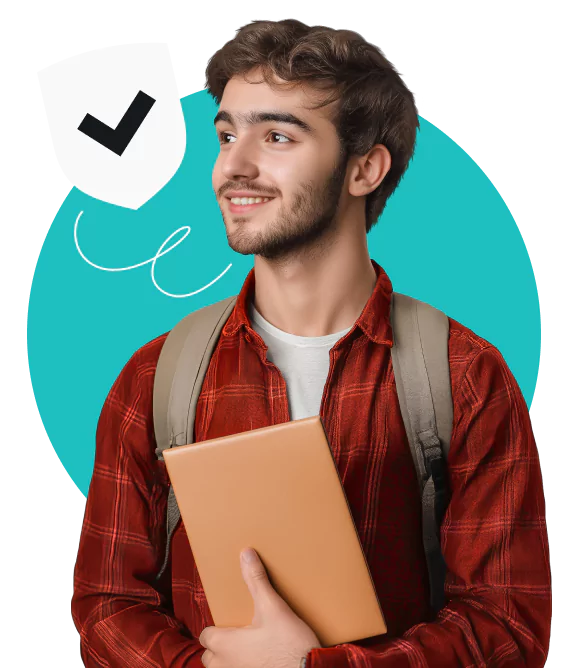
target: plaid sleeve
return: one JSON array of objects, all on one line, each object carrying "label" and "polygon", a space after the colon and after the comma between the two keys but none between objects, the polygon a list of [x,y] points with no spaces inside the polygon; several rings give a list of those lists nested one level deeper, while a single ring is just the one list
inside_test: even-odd
[{"label": "plaid sleeve", "polygon": [[164,464],[156,460],[152,418],[152,390],[155,365],[139,364],[140,351],[137,351],[124,367],[111,389],[102,409],[97,427],[95,465],[89,490],[74,577],[74,590],[71,607],[74,622],[80,634],[81,654],[84,664],[90,667],[118,667],[201,666],[200,658],[203,648],[174,617],[171,607],[171,593],[164,584],[158,588],[154,581],[164,553],[165,516],[168,486]]},{"label": "plaid sleeve", "polygon": [[446,605],[432,622],[419,624],[409,629],[402,637],[360,646],[352,643],[310,650],[306,668],[372,667],[391,668],[447,668],[483,666],[528,666],[538,668],[544,666],[548,652],[551,620],[551,578],[541,470],[528,410],[520,389],[500,352],[492,345],[477,352],[468,367],[454,402],[454,423],[449,460],[451,498],[441,530],[442,547],[448,570],[445,586]]}]

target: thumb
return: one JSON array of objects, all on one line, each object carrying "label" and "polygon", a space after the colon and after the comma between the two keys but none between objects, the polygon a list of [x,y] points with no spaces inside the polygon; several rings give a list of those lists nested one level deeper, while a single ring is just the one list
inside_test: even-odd
[{"label": "thumb", "polygon": [[265,568],[260,558],[254,549],[248,548],[240,552],[241,568],[243,578],[253,599],[255,608],[255,618],[257,618],[258,614],[266,609],[266,605],[275,600],[275,597],[279,597],[277,593],[273,588],[270,582]]}]

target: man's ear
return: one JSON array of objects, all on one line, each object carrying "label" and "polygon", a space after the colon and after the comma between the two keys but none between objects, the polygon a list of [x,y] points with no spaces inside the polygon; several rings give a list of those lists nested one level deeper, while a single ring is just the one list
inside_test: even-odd
[{"label": "man's ear", "polygon": [[355,168],[352,169],[349,181],[349,193],[354,196],[363,196],[372,192],[378,187],[385,177],[389,170],[392,162],[390,153],[384,144],[376,144],[365,155],[356,157]]}]

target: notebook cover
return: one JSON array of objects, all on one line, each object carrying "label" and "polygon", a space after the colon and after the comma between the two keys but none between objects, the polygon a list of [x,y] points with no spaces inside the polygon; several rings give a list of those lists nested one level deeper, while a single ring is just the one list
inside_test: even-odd
[{"label": "notebook cover", "polygon": [[253,600],[242,577],[239,555],[243,547],[253,547],[262,559],[273,587],[313,630],[324,647],[387,633],[385,622],[359,538],[321,420],[320,415],[165,450],[164,458],[209,607],[216,627],[251,625],[254,612]]}]

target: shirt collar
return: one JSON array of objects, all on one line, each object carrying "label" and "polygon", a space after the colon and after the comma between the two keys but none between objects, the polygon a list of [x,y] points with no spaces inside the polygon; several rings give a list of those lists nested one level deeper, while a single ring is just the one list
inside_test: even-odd
[{"label": "shirt collar", "polygon": [[[392,290],[391,281],[383,268],[372,259],[370,259],[377,275],[377,279],[374,289],[363,310],[353,326],[352,331],[357,327],[371,340],[375,343],[393,346],[393,334],[390,319],[390,310]],[[254,268],[252,268],[248,274],[238,295],[234,308],[223,329],[224,336],[233,336],[239,329],[244,328],[249,334],[254,331],[248,314],[247,305],[249,299],[253,297],[255,281]]]}]

